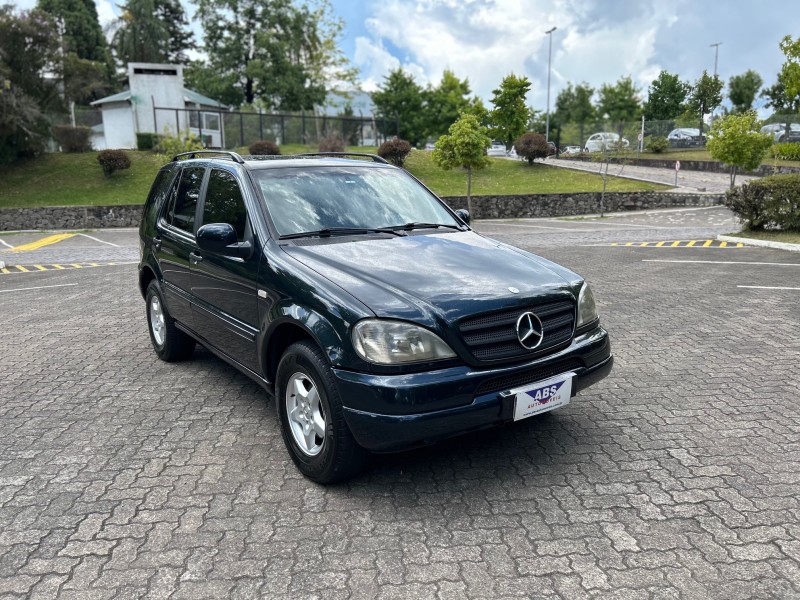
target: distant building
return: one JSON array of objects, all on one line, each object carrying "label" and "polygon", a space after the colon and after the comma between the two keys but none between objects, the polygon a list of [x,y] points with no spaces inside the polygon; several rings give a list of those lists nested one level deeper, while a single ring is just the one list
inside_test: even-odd
[{"label": "distant building", "polygon": [[124,148],[135,149],[137,145],[136,133],[164,133],[167,128],[173,135],[190,132],[202,138],[205,145],[211,147],[223,147],[222,114],[229,108],[221,103],[184,87],[183,65],[140,63],[128,63],[129,89],[90,103],[102,110],[102,125],[93,128],[93,147],[98,150],[109,148]]}]

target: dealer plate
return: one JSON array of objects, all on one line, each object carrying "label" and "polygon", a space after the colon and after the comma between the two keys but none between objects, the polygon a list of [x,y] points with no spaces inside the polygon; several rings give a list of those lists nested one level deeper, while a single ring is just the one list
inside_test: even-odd
[{"label": "dealer plate", "polygon": [[550,379],[510,390],[502,395],[507,396],[514,395],[514,414],[513,418],[515,421],[523,419],[562,407],[569,403],[571,396],[573,373],[566,373]]}]

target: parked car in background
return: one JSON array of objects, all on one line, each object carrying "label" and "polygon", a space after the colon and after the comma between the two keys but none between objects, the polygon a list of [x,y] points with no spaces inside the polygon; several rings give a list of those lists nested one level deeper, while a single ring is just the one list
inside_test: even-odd
[{"label": "parked car in background", "polygon": [[559,150],[555,143],[551,141],[548,142],[548,156],[551,156],[556,154],[560,151]]},{"label": "parked car in background", "polygon": [[435,147],[435,143],[432,141],[428,141],[425,145],[423,150],[430,151],[434,150]]},{"label": "parked car in background", "polygon": [[695,128],[676,128],[669,133],[667,137],[670,146],[675,147],[700,147],[705,145],[707,140],[705,134],[701,134],[699,129]]},{"label": "parked car in background", "polygon": [[609,132],[599,132],[590,136],[586,142],[584,150],[587,152],[602,152],[615,149],[619,147],[627,148],[630,144],[629,140],[620,137],[617,133]]},{"label": "parked car in background", "polygon": [[563,154],[572,155],[576,155],[581,153],[581,147],[577,145],[569,145],[562,149],[561,152]]},{"label": "parked car in background", "polygon": [[507,152],[505,144],[501,141],[493,140],[490,147],[487,151],[487,156],[506,156]]},{"label": "parked car in background", "polygon": [[761,129],[761,133],[767,133],[773,136],[774,143],[779,143],[800,142],[800,124],[796,123],[774,123],[763,126]]}]

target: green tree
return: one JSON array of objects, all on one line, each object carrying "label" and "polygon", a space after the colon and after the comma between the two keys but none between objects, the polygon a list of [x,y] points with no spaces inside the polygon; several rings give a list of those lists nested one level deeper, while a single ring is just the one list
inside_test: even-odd
[{"label": "green tree", "polygon": [[448,131],[449,127],[457,120],[460,114],[470,106],[469,94],[470,90],[468,80],[460,80],[451,70],[445,70],[439,84],[435,87],[429,86],[423,93],[425,107],[424,111],[426,136],[437,138]]},{"label": "green tree", "polygon": [[730,178],[731,188],[735,187],[735,179],[738,169],[749,171],[758,167],[772,144],[773,140],[772,135],[759,133],[761,124],[754,111],[738,114],[730,114],[718,119],[713,123],[708,137],[707,148],[713,158],[730,166]]},{"label": "green tree", "polygon": [[531,87],[531,83],[527,77],[518,77],[512,73],[505,77],[498,88],[493,91],[492,103],[494,107],[490,115],[492,135],[497,139],[502,140],[509,150],[515,139],[525,132],[530,115],[530,110],[526,104],[526,97]]},{"label": "green tree", "polygon": [[378,119],[377,125],[382,134],[389,136],[395,135],[410,142],[413,146],[417,146],[425,139],[426,133],[425,117],[423,113],[423,89],[416,82],[411,74],[405,72],[400,67],[389,73],[385,78],[379,90],[371,94]]},{"label": "green tree", "polygon": [[787,98],[793,100],[800,95],[800,37],[796,40],[787,34],[780,43],[780,47],[786,58],[779,74],[779,78],[785,87]]},{"label": "green tree", "polygon": [[60,25],[62,48],[65,52],[73,52],[81,59],[107,64],[109,59],[107,44],[100,25],[94,0],[39,0],[37,4],[38,9],[50,15]]},{"label": "green tree", "polygon": [[786,88],[780,77],[777,82],[771,86],[762,90],[761,96],[767,99],[766,106],[772,108],[775,113],[781,113],[800,112],[800,95],[789,98],[786,92]]},{"label": "green tree", "polygon": [[762,79],[758,73],[752,70],[745,71],[745,73],[731,77],[728,84],[728,95],[733,107],[733,112],[742,113],[751,110],[756,97],[763,83]]},{"label": "green tree", "polygon": [[469,104],[461,113],[471,114],[475,116],[480,124],[488,129],[490,125],[490,112],[486,107],[483,101],[480,97],[475,96],[471,100]]},{"label": "green tree", "polygon": [[189,23],[180,0],[155,0],[156,17],[163,23],[166,28],[168,40],[166,62],[182,64],[188,62],[187,51],[197,47],[192,30],[189,27]]},{"label": "green tree", "polygon": [[[230,88],[224,102],[237,105],[258,103],[268,109],[291,110],[311,109],[325,101],[328,81],[336,75],[327,71],[342,55],[334,41],[341,31],[340,21],[322,19],[329,4],[328,0],[318,0],[314,8],[288,0],[198,0],[197,14],[203,27],[208,61],[196,67],[191,75],[199,92],[206,93],[216,89]],[[196,76],[199,70],[205,77]]]},{"label": "green tree", "polygon": [[626,122],[630,122],[639,118],[641,108],[637,89],[631,78],[628,76],[619,78],[615,85],[605,84],[601,86],[599,93],[597,112],[603,115],[607,114],[610,120],[621,134]]},{"label": "green tree", "polygon": [[[546,116],[545,111],[533,109],[532,107],[529,107],[529,118],[526,127],[526,131],[541,134],[545,134],[546,130]],[[564,125],[559,121],[553,121],[551,117],[551,130]]]},{"label": "green tree", "polygon": [[156,0],[128,0],[125,4],[121,5],[122,13],[117,21],[118,27],[112,39],[112,44],[118,61],[124,65],[130,62],[138,62],[161,63],[168,61],[170,40],[169,31],[165,22],[156,15]]},{"label": "green tree", "polygon": [[656,120],[673,120],[683,112],[686,98],[691,89],[690,84],[681,81],[678,75],[662,70],[648,88],[648,98],[643,107],[643,113],[647,121]]},{"label": "green tree", "polygon": [[457,168],[463,168],[467,170],[467,198],[468,210],[472,215],[471,198],[471,177],[473,169],[481,169],[487,166],[490,162],[486,152],[491,143],[487,130],[473,114],[465,113],[448,129],[448,134],[439,138],[432,153],[432,159],[435,164],[446,170]]},{"label": "green tree", "polygon": [[719,106],[722,100],[723,81],[717,76],[711,76],[704,70],[702,75],[695,83],[690,94],[687,104],[688,108],[699,117],[699,128],[702,135],[704,127],[704,118],[706,114],[710,114],[715,108]]},{"label": "green tree", "polygon": [[557,96],[552,120],[560,127],[573,123],[577,124],[579,128],[579,145],[583,148],[585,124],[593,120],[596,116],[596,112],[591,100],[595,90],[585,82],[574,86],[571,82]]},{"label": "green tree", "polygon": [[49,133],[50,124],[47,115],[64,109],[58,86],[58,80],[50,76],[57,71],[60,55],[58,31],[55,21],[39,10],[18,12],[10,5],[0,6],[0,164],[8,164],[23,156],[32,156],[41,151]]}]

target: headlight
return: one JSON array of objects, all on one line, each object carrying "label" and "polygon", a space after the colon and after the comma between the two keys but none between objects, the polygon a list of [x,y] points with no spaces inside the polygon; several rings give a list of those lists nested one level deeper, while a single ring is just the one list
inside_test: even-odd
[{"label": "headlight", "polygon": [[354,347],[359,356],[370,363],[390,365],[436,360],[455,357],[456,356],[449,346],[436,335],[426,329],[406,322],[384,320],[368,319],[357,323],[353,329],[352,336]]},{"label": "headlight", "polygon": [[584,282],[579,294],[578,303],[578,319],[576,327],[580,327],[586,324],[590,323],[598,318],[595,301],[592,292],[588,283]]}]

